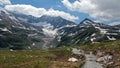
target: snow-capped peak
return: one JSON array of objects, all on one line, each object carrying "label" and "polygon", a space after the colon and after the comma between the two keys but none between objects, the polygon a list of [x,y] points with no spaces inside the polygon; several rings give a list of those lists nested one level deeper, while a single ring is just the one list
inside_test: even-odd
[{"label": "snow-capped peak", "polygon": [[9,15],[9,14],[4,8],[0,8],[0,15],[4,16],[5,15]]},{"label": "snow-capped peak", "polygon": [[92,25],[94,22],[91,20],[87,18],[86,18],[79,24],[82,25]]}]

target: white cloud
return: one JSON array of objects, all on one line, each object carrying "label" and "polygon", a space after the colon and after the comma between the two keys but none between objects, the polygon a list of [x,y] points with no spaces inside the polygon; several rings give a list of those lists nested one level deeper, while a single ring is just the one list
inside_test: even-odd
[{"label": "white cloud", "polygon": [[10,0],[0,0],[0,5],[7,5],[11,4]]},{"label": "white cloud", "polygon": [[74,21],[78,19],[78,17],[76,17],[68,13],[66,13],[63,11],[56,10],[52,9],[49,9],[45,14],[45,15],[56,16],[60,16],[65,19],[69,20]]},{"label": "white cloud", "polygon": [[18,4],[16,5],[9,5],[5,6],[5,10],[6,9],[9,11],[19,13],[26,14],[27,15],[31,15],[37,17],[41,17],[43,15],[58,16],[60,16],[65,19],[72,21],[74,21],[78,19],[79,18],[68,13],[62,11],[51,9],[47,10],[43,8],[37,8],[31,5],[28,5]]},{"label": "white cloud", "polygon": [[114,22],[112,23],[108,24],[112,26],[115,25],[120,25],[120,22]]},{"label": "white cloud", "polygon": [[43,8],[38,8],[34,7],[31,5],[22,5],[18,4],[16,5],[6,5],[5,8],[6,9],[9,11],[23,14],[37,16],[35,17],[39,17],[45,12],[47,11]]},{"label": "white cloud", "polygon": [[63,5],[67,7],[69,10],[73,11],[77,11],[81,13],[85,13],[89,14],[92,18],[95,18],[100,20],[103,21],[118,20],[120,19],[120,11],[119,13],[120,9],[120,0],[77,0],[72,3],[68,0],[62,0]]}]

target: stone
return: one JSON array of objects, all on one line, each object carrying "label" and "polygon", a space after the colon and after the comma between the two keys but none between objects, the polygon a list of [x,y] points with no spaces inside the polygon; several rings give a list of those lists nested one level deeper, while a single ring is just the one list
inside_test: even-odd
[{"label": "stone", "polygon": [[73,57],[71,58],[69,58],[68,61],[71,62],[77,62],[79,60]]}]

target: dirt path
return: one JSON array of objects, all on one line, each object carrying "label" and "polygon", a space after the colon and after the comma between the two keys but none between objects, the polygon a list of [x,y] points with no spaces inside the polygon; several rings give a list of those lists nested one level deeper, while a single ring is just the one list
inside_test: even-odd
[{"label": "dirt path", "polygon": [[97,57],[91,54],[92,55],[89,54],[84,55],[86,56],[86,62],[83,68],[103,68],[101,64],[97,62],[96,61]]},{"label": "dirt path", "polygon": [[[91,54],[85,54],[86,58],[86,62],[84,66],[82,67],[85,68],[103,68],[101,64],[97,62],[96,61],[97,57]],[[81,51],[75,48],[72,48],[72,52],[75,54],[80,54],[80,52],[78,51]]]}]

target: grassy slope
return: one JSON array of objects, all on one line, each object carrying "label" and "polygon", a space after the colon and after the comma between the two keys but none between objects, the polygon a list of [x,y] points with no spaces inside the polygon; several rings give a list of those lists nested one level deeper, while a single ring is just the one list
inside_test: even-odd
[{"label": "grassy slope", "polygon": [[36,68],[34,67],[38,68],[37,67],[43,68],[45,65],[47,67],[49,64],[50,63],[48,59],[45,58],[45,56],[49,56],[47,55],[55,57],[54,56],[54,55],[49,53],[49,52],[44,51],[40,50],[42,51],[37,50],[39,51],[0,51],[0,65],[1,67],[0,68],[2,67],[3,68],[17,68],[15,67],[20,68],[27,68],[25,67],[30,68]]},{"label": "grassy slope", "polygon": [[[79,68],[80,66],[80,65],[84,62],[80,60],[79,62],[71,63],[72,62],[67,62],[67,61],[69,57],[74,57],[71,54],[71,49],[69,49],[73,47],[60,47],[58,48],[54,48],[47,50],[49,51],[41,50],[35,50],[29,51],[31,50],[13,51],[1,50],[0,53],[0,68]],[[83,46],[78,47],[85,50],[96,50],[100,49],[105,51],[108,52],[112,52],[114,54],[114,58],[115,62],[112,66],[114,66],[114,68],[118,68],[117,67],[119,68],[118,64],[119,66],[120,64],[120,40],[116,40],[118,41],[107,41],[105,42],[92,44],[88,46],[89,45]]]},{"label": "grassy slope", "polygon": [[37,50],[29,51],[31,50],[25,51],[27,50],[19,51],[11,51],[1,50],[0,53],[0,68],[79,68],[79,67],[81,63],[80,61],[78,62],[72,63],[67,61],[70,56],[71,58],[71,49],[62,47],[59,48],[51,49],[47,50],[49,51],[41,50]]}]

